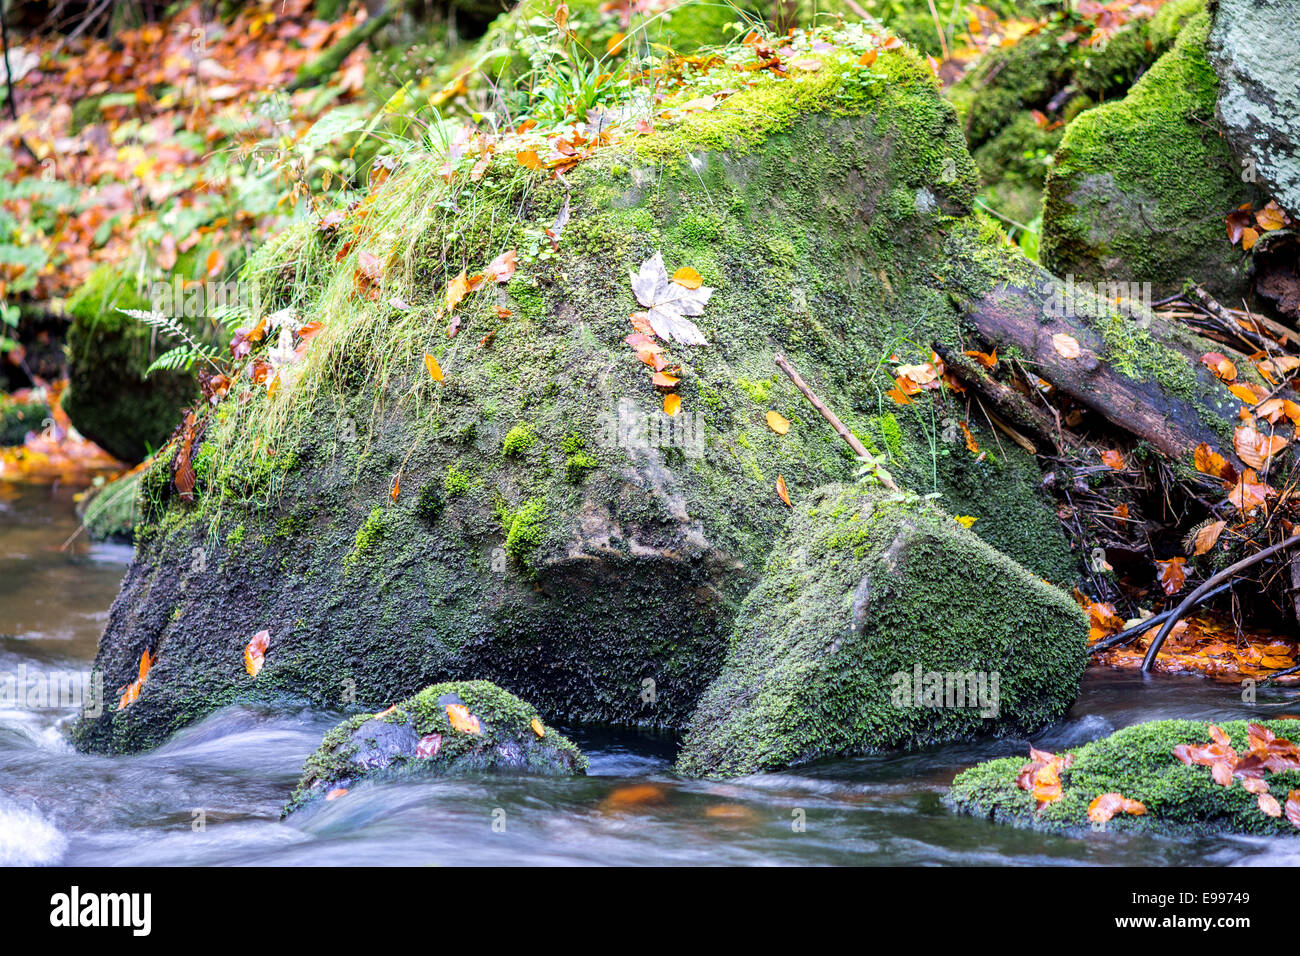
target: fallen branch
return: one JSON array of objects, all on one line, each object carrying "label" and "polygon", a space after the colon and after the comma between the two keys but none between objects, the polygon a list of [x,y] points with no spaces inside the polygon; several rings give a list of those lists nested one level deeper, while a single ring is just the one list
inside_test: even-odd
[{"label": "fallen branch", "polygon": [[1257,349],[1267,352],[1282,352],[1281,348],[1275,343],[1254,331],[1248,330],[1239,323],[1234,315],[1211,296],[1200,285],[1191,285],[1188,291],[1191,297],[1195,299],[1203,312],[1211,318],[1221,331]]},{"label": "fallen branch", "polygon": [[1283,541],[1262,550],[1229,566],[1208,579],[1184,599],[1165,622],[1160,631],[1152,642],[1144,658],[1141,670],[1148,673],[1151,669],[1161,647],[1173,628],[1182,617],[1211,590],[1223,582],[1231,579],[1241,571],[1287,549],[1300,541],[1300,534],[1295,534]]},{"label": "fallen branch", "polygon": [[[859,457],[870,460],[871,456],[863,445],[841,421],[816,395],[807,385],[782,354],[776,353],[774,362],[790,379],[795,386]],[[879,479],[882,485],[894,491],[901,490],[888,476],[880,475]]]},{"label": "fallen branch", "polygon": [[395,18],[394,9],[387,9],[355,27],[333,46],[314,60],[300,67],[294,79],[287,89],[289,93],[324,82],[340,67],[345,59],[358,47]]},{"label": "fallen branch", "polygon": [[[1173,608],[1139,622],[1134,626],[1095,643],[1088,648],[1089,655],[1115,646],[1124,644],[1141,634],[1162,623],[1176,612]],[[1238,582],[1230,581],[1215,588],[1201,597],[1196,603],[1201,604],[1231,589]]]},{"label": "fallen branch", "polygon": [[1016,428],[1044,439],[1054,447],[1059,454],[1062,450],[1063,440],[1059,431],[1059,423],[1045,412],[1033,406],[1024,396],[986,374],[973,362],[941,343],[935,342],[932,346],[947,368],[956,375],[995,411],[997,415]]}]

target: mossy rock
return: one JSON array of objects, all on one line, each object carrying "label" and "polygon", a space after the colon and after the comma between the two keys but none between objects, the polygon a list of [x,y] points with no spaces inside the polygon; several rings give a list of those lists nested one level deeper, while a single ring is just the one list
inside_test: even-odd
[{"label": "mossy rock", "polygon": [[0,448],[24,444],[27,433],[41,430],[44,420],[49,414],[49,408],[45,401],[37,399],[16,399],[0,392]]},{"label": "mossy rock", "polygon": [[370,783],[418,775],[455,773],[479,770],[510,771],[552,775],[584,774],[589,762],[571,741],[544,725],[538,712],[530,705],[487,681],[465,681],[433,685],[379,714],[361,714],[344,721],[325,736],[320,747],[307,758],[302,777],[283,813],[295,811],[335,790],[352,788],[363,782]]},{"label": "mossy rock", "polygon": [[78,431],[113,456],[127,463],[137,463],[162,446],[181,418],[181,410],[198,396],[194,373],[170,371],[144,375],[156,357],[175,343],[157,340],[152,329],[118,309],[148,309],[148,305],[131,281],[106,266],[97,268],[69,301],[68,312],[71,322],[67,336],[70,381],[61,405]]},{"label": "mossy rock", "polygon": [[[80,722],[74,734],[83,749],[142,750],[225,702],[293,698],[338,707],[344,686],[375,710],[432,682],[482,677],[528,698],[556,720],[681,727],[721,665],[734,612],[757,577],[789,513],[773,488],[782,475],[796,503],[815,487],[852,477],[857,460],[773,364],[780,351],[902,482],[977,520],[974,530],[1051,580],[1072,584],[1076,568],[1031,456],[973,425],[983,457],[937,433],[958,403],[894,405],[892,361],[928,360],[932,341],[962,341],[960,298],[981,295],[1025,265],[994,225],[970,212],[976,177],[957,122],[924,62],[907,48],[886,52],[867,70],[852,47],[824,69],[784,79],[767,75],[710,110],[607,149],[557,180],[503,160],[453,204],[438,160],[409,165],[373,204],[364,246],[382,254],[409,310],[355,297],[356,249],[339,259],[337,241],[307,226],[273,238],[249,265],[269,309],[291,307],[324,323],[293,386],[216,407],[194,458],[196,500],[183,502],[172,492],[170,452],[144,473],[136,554],[96,658],[107,686],[130,682],[145,647],[158,654],[140,698],[124,710]],[[676,426],[662,415],[663,397],[625,340],[636,308],[627,275],[659,251],[671,270],[690,264],[716,290],[699,322],[708,346],[666,345],[683,369]],[[520,266],[510,284],[480,291],[462,305],[460,334],[450,339],[436,313],[451,277],[516,247]],[[692,441],[621,438],[620,420],[689,428]],[[243,645],[263,626],[273,630],[265,666],[255,681],[243,671]],[[556,253],[543,235],[566,205],[571,216]],[[770,409],[793,422],[783,437],[765,424]],[[424,354],[435,355],[446,378],[432,382]],[[505,441],[524,422],[535,441]],[[205,570],[193,570],[195,548],[206,556]]]},{"label": "mossy rock", "polygon": [[[1182,25],[1205,6],[1205,0],[1172,0],[1149,18],[1139,16],[1122,24],[1104,45],[1090,46],[1077,39],[1076,20],[1058,16],[1016,42],[990,51],[972,70],[945,93],[964,120],[970,146],[985,186],[980,198],[1000,214],[1020,223],[1030,223],[1039,213],[1043,183],[1066,126],[1086,109],[1123,95],[1137,78],[1172,45]],[[1041,126],[1034,113],[1045,114],[1049,122]]]},{"label": "mossy rock", "polygon": [[83,526],[92,541],[111,541],[128,544],[132,542],[134,529],[141,516],[139,497],[141,472],[135,472],[91,490],[79,508]]},{"label": "mossy rock", "polygon": [[1241,168],[1215,125],[1218,80],[1204,53],[1210,18],[1203,11],[1188,22],[1173,49],[1160,58],[1123,99],[1085,112],[1068,126],[1045,186],[1042,254],[1044,265],[1059,275],[1073,274],[1077,279],[1151,282],[1158,297],[1178,292],[1188,278],[1199,282],[1224,301],[1236,301],[1248,288],[1240,251],[1227,240],[1223,225],[1226,214],[1241,204],[1259,200],[1257,187],[1242,180]]},{"label": "mossy rock", "polygon": [[785,534],[774,546],[763,576],[739,609],[726,663],[692,718],[677,765],[684,774],[721,777],[787,768],[826,758],[855,756],[989,735],[1035,733],[1061,718],[1075,699],[1086,659],[1087,620],[1066,592],[1044,583],[922,498],[834,484],[811,493],[795,510]]},{"label": "mossy rock", "polygon": [[[1002,758],[982,763],[960,774],[953,782],[945,801],[960,812],[1035,830],[1068,832],[1094,828],[1087,815],[1088,805],[1099,795],[1114,792],[1145,804],[1145,815],[1118,814],[1104,825],[1108,831],[1179,835],[1233,834],[1295,836],[1298,830],[1284,817],[1272,818],[1260,811],[1257,797],[1243,789],[1238,779],[1228,789],[1213,782],[1209,767],[1183,764],[1172,753],[1178,744],[1204,744],[1210,742],[1209,723],[1189,720],[1168,720],[1137,724],[1067,752],[1074,755],[1073,765],[1060,771],[1062,797],[1038,810],[1033,795],[1017,786],[1016,779],[1029,756]],[[1272,794],[1283,804],[1290,790],[1300,788],[1300,770],[1264,775]],[[1240,753],[1247,752],[1247,721],[1232,721],[1218,725],[1231,737],[1231,745]],[[1296,739],[1300,734],[1300,724],[1293,720],[1259,721],[1280,738]]]}]

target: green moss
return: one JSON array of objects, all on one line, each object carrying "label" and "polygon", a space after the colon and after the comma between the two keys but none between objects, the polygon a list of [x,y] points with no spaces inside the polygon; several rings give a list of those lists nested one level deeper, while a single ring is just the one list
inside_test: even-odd
[{"label": "green moss", "polygon": [[471,480],[468,474],[461,470],[455,463],[448,466],[444,479],[444,489],[448,498],[453,498],[467,494],[471,487]]},{"label": "green moss", "polygon": [[544,536],[547,511],[545,502],[539,498],[528,501],[510,515],[504,549],[509,556],[522,563],[526,561],[528,557],[540,544]]},{"label": "green moss", "polygon": [[226,537],[226,543],[229,547],[234,548],[238,547],[244,540],[246,532],[245,526],[241,523],[229,532]]},{"label": "green moss", "polygon": [[[1228,833],[1260,835],[1288,835],[1296,830],[1285,818],[1270,818],[1260,811],[1257,797],[1244,790],[1238,780],[1226,788],[1213,782],[1209,767],[1182,764],[1173,754],[1177,745],[1210,743],[1209,725],[1202,721],[1170,720],[1137,724],[1067,752],[1074,755],[1073,765],[1060,771],[1062,798],[1038,810],[1032,795],[1016,786],[1016,778],[1028,755],[988,761],[962,773],[954,781],[946,800],[959,811],[1019,826],[1066,832],[1091,828],[1086,811],[1093,798],[1112,791],[1144,804],[1147,812],[1141,815],[1118,814],[1106,823],[1106,830],[1174,835]],[[1300,787],[1300,771],[1289,771],[1264,777],[1281,803],[1289,791]],[[1231,721],[1220,725],[1239,754],[1247,751],[1247,721]],[[1281,738],[1295,738],[1300,728],[1294,720],[1263,720],[1261,724]]]},{"label": "green moss", "polygon": [[388,513],[387,509],[380,507],[374,507],[356,532],[352,549],[344,558],[344,567],[350,570],[382,541],[387,533]]},{"label": "green moss", "polygon": [[192,373],[159,372],[145,378],[145,371],[160,352],[152,329],[137,320],[117,310],[149,308],[131,280],[107,266],[98,267],[68,302],[67,310],[71,321],[68,332],[69,385],[61,403],[77,430],[120,459],[137,463],[162,445],[179,420],[182,408],[197,396],[196,379]]},{"label": "green moss", "polygon": [[1188,277],[1207,283],[1215,294],[1235,300],[1245,287],[1239,252],[1224,238],[1222,220],[1226,212],[1257,197],[1254,186],[1242,182],[1238,165],[1214,125],[1218,80],[1204,53],[1209,17],[1202,12],[1189,21],[1172,50],[1160,58],[1123,99],[1085,112],[1067,128],[1046,183],[1042,248],[1043,263],[1056,274],[1088,279],[1122,279],[1153,282],[1157,296],[1177,292]]},{"label": "green moss", "polygon": [[[334,789],[349,789],[362,781],[371,782],[416,774],[453,773],[499,769],[545,774],[583,774],[589,766],[586,758],[572,742],[544,724],[535,708],[486,680],[434,684],[378,714],[358,714],[344,721],[324,735],[320,747],[305,760],[302,777],[283,813],[287,814],[301,808]],[[477,732],[452,725],[449,708],[461,708],[476,724]],[[418,756],[417,743],[432,738],[437,750],[427,757]]]},{"label": "green moss", "polygon": [[[1071,598],[995,551],[945,513],[918,498],[832,484],[802,496],[758,583],[740,606],[725,668],[703,697],[686,734],[677,769],[691,775],[730,776],[799,765],[818,759],[873,753],[983,735],[1034,732],[1059,719],[1073,701],[1085,662],[1086,620]],[[915,706],[897,697],[898,674],[911,686],[916,672],[984,676],[982,697],[965,705],[944,707]]]},{"label": "green moss", "polygon": [[502,450],[506,456],[517,456],[532,446],[538,438],[529,423],[520,423],[509,430],[504,438]]},{"label": "green moss", "polygon": [[6,394],[0,393],[0,447],[20,445],[24,442],[28,432],[41,430],[44,419],[49,415],[48,407],[44,401],[38,400],[19,401]]}]

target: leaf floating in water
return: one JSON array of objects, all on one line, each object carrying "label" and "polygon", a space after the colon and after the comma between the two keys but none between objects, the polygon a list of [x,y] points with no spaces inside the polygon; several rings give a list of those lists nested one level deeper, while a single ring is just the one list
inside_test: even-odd
[{"label": "leaf floating in water", "polygon": [[470,714],[466,706],[462,704],[446,704],[445,709],[452,727],[459,732],[475,735],[482,735],[482,728],[478,718]]},{"label": "leaf floating in water", "polygon": [[265,629],[258,632],[251,638],[244,651],[244,662],[247,673],[254,677],[258,675],[264,664],[265,653],[269,644],[270,631]]}]

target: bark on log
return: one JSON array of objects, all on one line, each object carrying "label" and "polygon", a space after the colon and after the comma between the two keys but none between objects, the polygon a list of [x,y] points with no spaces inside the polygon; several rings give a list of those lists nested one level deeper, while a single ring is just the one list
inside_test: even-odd
[{"label": "bark on log", "polygon": [[[1170,367],[1168,371],[1182,380],[1178,389],[1167,388],[1154,375],[1128,374],[1112,365],[1112,348],[1091,323],[1101,321],[1075,315],[1068,309],[1052,308],[1054,279],[1044,271],[1041,284],[1004,285],[966,305],[966,319],[991,345],[1005,352],[1015,348],[1026,357],[1029,368],[1069,397],[1171,457],[1185,460],[1202,441],[1235,462],[1231,440],[1224,437],[1235,423],[1240,404],[1200,361],[1201,354],[1224,349],[1183,333],[1181,338],[1155,321],[1145,331],[1155,343],[1152,350],[1168,349],[1177,354],[1164,353]],[[1066,357],[1057,347],[1052,337],[1060,332],[1077,341],[1081,351],[1077,358]],[[1160,362],[1160,356],[1136,356],[1140,360]],[[1125,316],[1122,321],[1137,323],[1135,319]],[[1203,345],[1200,355],[1191,353]]]}]

